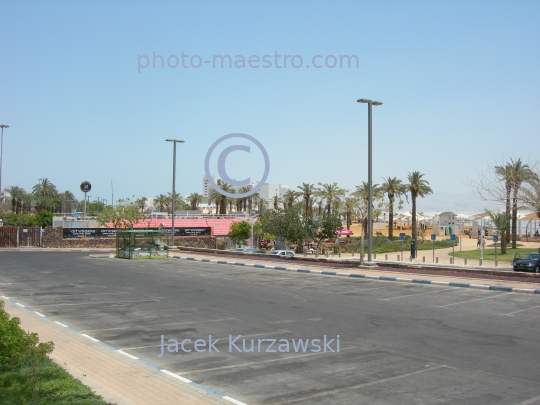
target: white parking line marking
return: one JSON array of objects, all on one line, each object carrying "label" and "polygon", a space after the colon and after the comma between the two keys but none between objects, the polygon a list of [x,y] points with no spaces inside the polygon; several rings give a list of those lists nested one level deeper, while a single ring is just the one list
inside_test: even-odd
[{"label": "white parking line marking", "polygon": [[540,307],[540,305],[536,305],[538,306],[533,306],[533,307],[520,310],[511,313],[503,314],[498,314],[496,315],[501,315],[512,316],[517,313]]},{"label": "white parking line marking", "polygon": [[482,300],[488,299],[492,299],[499,298],[507,295],[512,293],[502,293],[496,295],[480,298],[471,300],[454,303],[440,306],[432,305],[430,306],[435,307],[443,308],[447,307],[461,304],[466,303]]},{"label": "white parking line marking", "polygon": [[455,291],[456,290],[455,287],[451,287],[453,288],[442,289],[438,289],[435,291],[431,291],[418,293],[400,296],[396,297],[381,299],[379,300],[383,300],[390,301],[396,299],[409,297],[411,296],[415,296],[419,295],[435,293],[443,291],[453,290]]},{"label": "white parking line marking", "polygon": [[284,403],[283,401],[271,403],[274,405],[281,404],[287,404],[291,403],[304,401],[313,399],[346,391],[353,390],[387,382],[420,374],[437,370],[443,368],[453,368],[445,365],[438,365],[413,372],[412,372],[378,380],[370,382],[347,387],[340,388],[319,393],[311,395],[308,395],[298,398],[286,400]]},{"label": "white parking line marking", "polygon": [[327,293],[342,294],[353,293],[357,292],[362,291],[374,290],[387,288],[392,287],[388,285],[386,286],[376,287],[372,288],[368,288],[356,290],[341,292],[329,292]]},{"label": "white parking line marking", "polygon": [[[281,329],[279,330],[274,332],[264,333],[253,334],[247,335],[241,334],[243,338],[251,337],[264,336],[269,336],[278,334],[291,333],[293,333],[290,331],[285,329]],[[154,345],[146,346],[122,348],[122,350],[129,350],[144,349],[148,348],[161,347],[161,344],[156,344]],[[220,340],[225,340],[229,339],[229,336],[225,337],[220,337],[216,338],[214,335],[213,338]],[[191,342],[186,344],[187,348],[188,347],[195,342]]]},{"label": "white parking line marking", "polygon": [[83,333],[81,335],[95,342],[99,342],[99,340],[93,337]]},{"label": "white parking line marking", "polygon": [[186,383],[191,383],[192,381],[188,379],[182,377],[176,374],[164,369],[161,369],[160,371],[172,377],[182,381]]},{"label": "white parking line marking", "polygon": [[[212,322],[214,322],[236,320],[238,321],[238,319],[230,317],[226,318],[210,320],[206,320],[196,321],[187,322],[173,323],[157,325],[153,325],[152,327],[157,327],[178,325],[191,324],[197,323]],[[108,328],[85,330],[88,331],[100,331],[115,330],[128,329],[137,328],[134,326],[127,326],[125,327]]]},{"label": "white parking line marking", "polygon": [[[332,353],[330,352],[320,352],[318,353],[313,353],[295,356],[289,356],[280,358],[261,361],[257,361],[232,365],[211,368],[182,372],[182,374],[191,374],[195,373],[213,371],[234,368],[249,366],[251,365],[267,363],[280,361],[293,360],[299,358],[314,356],[318,355]],[[346,350],[354,349],[359,347],[355,346],[352,346],[340,349],[340,353]]]},{"label": "white parking line marking", "polygon": [[123,351],[121,350],[117,350],[117,352],[122,354],[126,356],[135,360],[138,360],[139,358]]},{"label": "white parking line marking", "polygon": [[540,403],[540,396],[538,396],[533,398],[532,398],[528,400],[521,402],[515,405],[531,405]]},{"label": "white parking line marking", "polygon": [[225,396],[222,398],[237,405],[248,405],[244,403],[240,401],[239,401],[227,396]]}]

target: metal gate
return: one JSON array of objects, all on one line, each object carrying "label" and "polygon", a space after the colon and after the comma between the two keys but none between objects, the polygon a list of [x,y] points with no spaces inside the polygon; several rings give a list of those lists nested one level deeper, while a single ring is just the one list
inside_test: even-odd
[{"label": "metal gate", "polygon": [[41,247],[41,227],[22,227],[4,226],[0,228],[0,247]]}]

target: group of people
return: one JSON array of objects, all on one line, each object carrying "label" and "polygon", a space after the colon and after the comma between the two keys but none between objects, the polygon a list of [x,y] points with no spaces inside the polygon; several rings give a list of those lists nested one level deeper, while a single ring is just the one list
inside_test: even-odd
[{"label": "group of people", "polygon": [[486,242],[485,237],[478,237],[477,242],[477,249],[484,249],[486,244]]}]

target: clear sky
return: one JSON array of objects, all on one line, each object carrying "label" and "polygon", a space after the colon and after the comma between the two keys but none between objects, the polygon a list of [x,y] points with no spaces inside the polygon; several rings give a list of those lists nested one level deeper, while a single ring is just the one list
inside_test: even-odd
[{"label": "clear sky", "polygon": [[[540,127],[540,1],[286,1],[0,1],[0,9],[0,123],[11,125],[4,133],[2,186],[18,185],[29,191],[39,178],[48,177],[61,191],[70,190],[82,199],[79,184],[86,180],[92,183],[91,197],[110,199],[112,179],[115,197],[152,197],[172,190],[172,145],[164,141],[167,137],[186,140],[177,149],[177,190],[183,195],[201,191],[205,155],[211,144],[221,136],[236,132],[248,134],[259,140],[267,150],[271,163],[268,181],[295,187],[303,183],[334,182],[349,190],[367,179],[367,105],[355,102],[362,97],[383,101],[383,106],[373,107],[373,177],[376,184],[389,175],[405,180],[409,171],[422,171],[435,192],[433,196],[419,203],[419,211],[482,210],[487,204],[475,199],[465,182],[490,164],[512,157],[537,158]],[[254,148],[251,154],[235,151],[227,159],[228,174],[239,179],[260,177],[262,159]],[[233,62],[245,57],[246,67],[212,67],[214,55],[231,55]],[[339,68],[340,55],[356,55],[359,62]],[[275,55],[291,55],[285,67],[277,68]],[[269,55],[272,67],[262,67],[263,55]],[[283,66],[284,56],[279,56],[277,65]]]}]

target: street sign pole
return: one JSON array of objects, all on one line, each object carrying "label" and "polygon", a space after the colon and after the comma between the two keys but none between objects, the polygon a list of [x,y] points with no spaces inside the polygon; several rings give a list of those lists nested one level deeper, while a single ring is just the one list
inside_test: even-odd
[{"label": "street sign pole", "polygon": [[436,239],[436,234],[431,234],[432,245],[432,249],[433,257],[432,262],[435,263],[434,247],[434,243]]},{"label": "street sign pole", "polygon": [[495,262],[497,262],[497,249],[498,235],[494,235],[493,238],[493,239],[495,246]]}]

